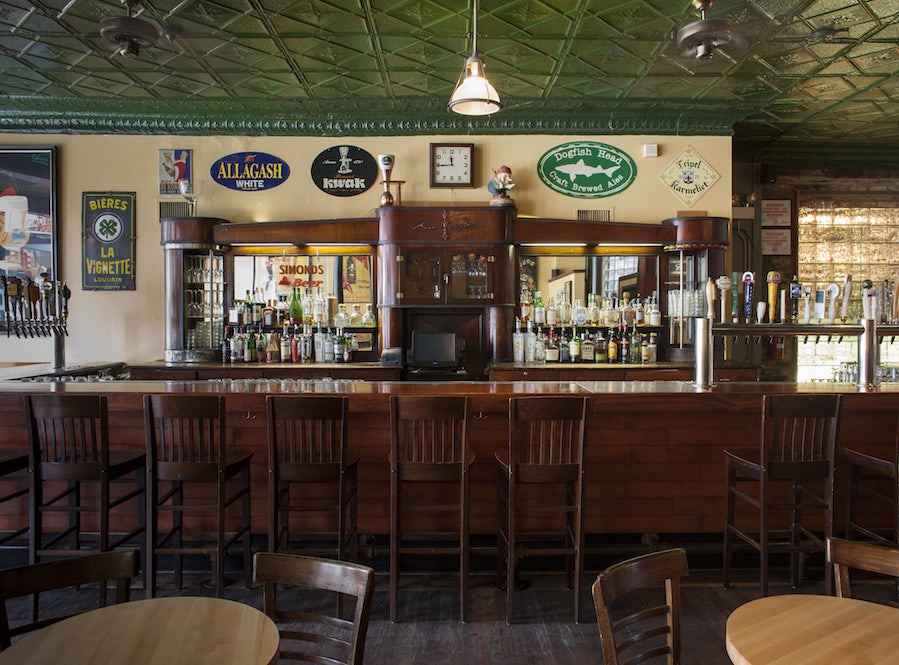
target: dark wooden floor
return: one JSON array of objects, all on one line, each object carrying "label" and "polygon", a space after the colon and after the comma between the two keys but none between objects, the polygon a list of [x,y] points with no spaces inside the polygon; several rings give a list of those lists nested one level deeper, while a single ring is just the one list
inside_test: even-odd
[{"label": "dark wooden floor", "polygon": [[[391,623],[388,618],[388,577],[379,573],[366,649],[366,665],[420,664],[425,665],[492,664],[529,665],[563,665],[603,662],[589,588],[583,590],[583,624],[574,624],[571,592],[564,589],[564,579],[557,575],[529,575],[530,588],[516,592],[516,622],[510,626],[505,623],[505,594],[496,589],[491,574],[474,575],[470,600],[470,620],[464,624],[459,622],[457,578],[451,575],[440,577],[413,575],[404,578],[400,594],[399,622]],[[759,596],[756,570],[742,569],[736,573],[737,581],[731,589],[722,589],[719,570],[697,569],[684,582],[682,593],[684,664],[723,665],[730,663],[725,650],[725,624],[729,613],[742,604]],[[88,606],[96,600],[96,590],[62,590],[43,601],[48,609]],[[772,570],[771,593],[823,593],[822,582],[808,581],[797,589],[790,588],[787,570]],[[261,608],[261,589],[246,591],[239,577],[227,587],[225,597]],[[212,595],[201,574],[186,578],[182,594]],[[858,592],[885,598],[893,592],[893,586],[879,581],[864,585]],[[18,601],[10,605],[12,623],[24,614],[25,601]],[[177,595],[177,590],[164,586],[159,595]],[[145,597],[137,582],[132,599]]]}]

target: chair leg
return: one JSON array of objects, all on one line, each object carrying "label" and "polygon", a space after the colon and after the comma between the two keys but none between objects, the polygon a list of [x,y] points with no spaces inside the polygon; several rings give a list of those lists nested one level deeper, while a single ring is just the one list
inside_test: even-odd
[{"label": "chair leg", "polygon": [[730,574],[732,555],[733,540],[732,527],[734,523],[735,503],[735,498],[732,490],[736,481],[736,472],[728,461],[727,467],[726,508],[723,553],[723,588],[730,588]]},{"label": "chair leg", "polygon": [[470,518],[469,514],[470,496],[470,488],[468,476],[468,471],[463,469],[460,515],[460,619],[463,623],[467,621],[466,608],[466,601],[468,590],[470,555],[469,545],[470,541]]},{"label": "chair leg", "polygon": [[397,622],[398,581],[399,575],[399,567],[400,521],[398,513],[399,509],[399,502],[400,484],[394,472],[391,477],[392,482],[390,502],[390,552],[389,556],[390,560],[389,605],[390,621]]},{"label": "chair leg", "polygon": [[509,482],[510,488],[507,498],[508,504],[507,516],[506,571],[506,624],[510,626],[513,612],[513,603],[515,583],[518,563],[518,547],[516,537],[516,520],[513,488]]},{"label": "chair leg", "polygon": [[767,488],[764,482],[761,482],[759,493],[759,529],[760,575],[761,596],[764,597],[768,595],[769,551],[769,542],[767,506],[768,502],[767,493]]},{"label": "chair leg", "polygon": [[[183,548],[183,497],[184,487],[182,482],[178,481],[174,481],[172,486],[176,489],[171,499],[173,504],[172,521],[174,532],[174,547],[179,548]],[[176,588],[180,591],[183,585],[183,555],[176,553],[173,557]]]},{"label": "chair leg", "polygon": [[214,561],[214,573],[216,597],[219,598],[223,597],[224,582],[225,520],[225,509],[226,479],[220,477],[217,483],[217,525]]},{"label": "chair leg", "polygon": [[800,566],[800,549],[802,538],[800,530],[802,522],[802,486],[800,482],[794,480],[792,490],[791,526],[790,531],[790,564],[791,586],[795,589],[802,583],[799,578]]},{"label": "chair leg", "polygon": [[243,562],[245,582],[245,588],[249,591],[252,587],[252,567],[251,536],[252,532],[251,527],[251,505],[250,482],[250,472],[249,465],[241,472],[241,482],[243,494],[241,501],[242,521],[241,526],[244,531],[242,538],[243,543]]},{"label": "chair leg", "polygon": [[156,481],[148,471],[146,486],[146,513],[145,522],[146,526],[145,539],[144,586],[146,598],[154,598],[156,594],[156,545],[157,523],[157,488]]}]

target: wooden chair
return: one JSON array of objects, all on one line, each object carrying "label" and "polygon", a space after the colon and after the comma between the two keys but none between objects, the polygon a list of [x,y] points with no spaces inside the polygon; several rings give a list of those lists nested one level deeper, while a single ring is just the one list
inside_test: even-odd
[{"label": "wooden chair", "polygon": [[[264,612],[278,624],[281,638],[280,658],[317,663],[339,663],[347,665],[362,665],[367,629],[370,616],[375,580],[374,569],[354,563],[292,554],[259,552],[254,555],[254,581],[263,584]],[[294,601],[288,609],[287,603],[278,604],[278,584],[334,592],[355,602],[351,620],[328,612],[311,608],[301,602]],[[324,602],[321,606],[334,607],[330,602]]]},{"label": "wooden chair", "polygon": [[506,589],[506,621],[510,624],[513,614],[513,601],[519,562],[527,556],[565,557],[567,586],[574,589],[575,622],[580,622],[580,594],[584,555],[584,471],[587,399],[582,397],[543,396],[511,398],[509,406],[509,433],[508,450],[495,452],[498,472],[497,585]]},{"label": "wooden chair", "polygon": [[[34,564],[46,556],[83,555],[87,546],[104,552],[132,542],[145,554],[145,453],[110,450],[106,396],[66,394],[42,394],[24,396],[29,446],[28,476],[29,480],[29,561]],[[115,508],[133,501],[136,520],[131,531],[121,534],[110,534],[110,520]],[[68,524],[56,533],[46,531],[56,528],[53,515],[64,517]],[[83,516],[95,515],[96,531],[88,531]],[[96,486],[96,492],[91,494],[82,491],[87,486]],[[116,491],[119,484],[130,485],[125,491]]]},{"label": "wooden chair", "polygon": [[[668,665],[678,665],[681,661],[680,612],[680,578],[688,576],[688,567],[685,551],[682,547],[654,552],[615,564],[599,574],[592,587],[593,598],[602,645],[604,665],[614,665],[643,662],[647,659],[665,657]],[[655,601],[640,597],[642,602],[632,607],[635,611],[625,616],[612,617],[612,609],[618,600],[634,591],[656,586],[664,583],[664,604],[647,606]]]},{"label": "wooden chair", "polygon": [[[827,562],[832,565],[835,578],[836,595],[840,597],[851,598],[850,577],[849,573],[850,569],[860,570],[899,579],[899,549],[886,547],[881,545],[830,537],[827,541]],[[899,603],[882,600],[875,601],[895,607],[899,607]]]},{"label": "wooden chair", "polygon": [[[762,406],[762,430],[759,449],[725,450],[727,476],[723,579],[724,586],[729,587],[734,536],[750,545],[760,553],[760,577],[762,596],[768,595],[769,552],[789,552],[791,561],[791,581],[794,587],[799,585],[799,554],[824,551],[826,538],[832,535],[834,528],[834,470],[840,407],[840,396],[823,394],[803,395],[764,395]],[[750,531],[735,525],[736,500],[743,502],[758,512],[757,530]],[[823,538],[803,521],[808,509],[823,515]],[[771,528],[772,520],[788,514],[788,530]],[[831,589],[831,569],[825,564],[825,586]],[[744,489],[748,483],[755,485],[756,491]],[[818,483],[822,488],[818,491],[808,483]],[[786,540],[775,540],[783,532]],[[777,495],[777,485],[784,491]]]},{"label": "wooden chair", "polygon": [[106,606],[106,581],[115,580],[115,603],[127,602],[130,598],[131,580],[139,573],[139,559],[137,551],[123,549],[110,552],[95,553],[0,570],[0,650],[10,646],[11,638],[36,630],[74,615],[70,613],[45,617],[26,623],[10,627],[6,604],[8,600],[84,584],[98,584],[100,589],[98,606]]},{"label": "wooden chair", "polygon": [[[305,396],[267,396],[266,402],[268,449],[269,526],[269,552],[290,551],[353,560],[357,559],[357,496],[358,456],[348,456],[346,438],[347,397]],[[317,528],[307,526],[300,537],[293,531],[298,528],[296,518],[318,519]]]},{"label": "wooden chair", "polygon": [[[148,598],[156,595],[157,555],[172,555],[177,588],[182,587],[182,559],[184,555],[200,554],[212,557],[216,596],[222,597],[224,585],[224,565],[226,552],[239,541],[242,545],[246,587],[250,587],[251,564],[250,493],[250,466],[251,452],[227,449],[226,442],[225,397],[220,395],[165,394],[144,396],[147,454],[147,550],[146,579]],[[197,517],[211,522],[214,530],[210,543],[204,542],[208,535],[185,525],[188,514],[195,525]],[[232,506],[238,504],[240,523],[236,531],[226,532],[226,519]],[[158,533],[160,512],[170,514],[170,528],[162,534]]]},{"label": "wooden chair", "polygon": [[[449,396],[390,396],[391,471],[390,504],[390,619],[397,621],[397,602],[401,560],[403,555],[455,555],[459,557],[460,591],[460,619],[465,622],[469,570],[470,472],[475,456],[469,449],[468,433],[469,397]],[[446,523],[451,519],[455,521],[456,529],[437,531],[437,526]]]},{"label": "wooden chair", "polygon": [[[0,504],[15,500],[20,497],[24,497],[29,494],[28,481],[29,456],[26,450],[0,449],[0,481],[6,486],[12,485],[0,497]],[[29,531],[28,522],[25,518],[23,509],[22,520],[23,526],[3,531],[0,535],[0,545],[8,544]]]}]

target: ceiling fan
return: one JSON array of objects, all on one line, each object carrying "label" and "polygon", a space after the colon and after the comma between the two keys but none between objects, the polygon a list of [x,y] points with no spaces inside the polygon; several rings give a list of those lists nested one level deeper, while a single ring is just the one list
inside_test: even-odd
[{"label": "ceiling fan", "polygon": [[123,0],[123,4],[127,7],[127,16],[106,17],[101,20],[99,24],[101,36],[118,46],[117,53],[125,57],[134,58],[139,57],[141,48],[155,47],[159,39],[159,33],[156,27],[148,22],[134,16],[135,10],[143,0]]},{"label": "ceiling fan", "polygon": [[700,11],[700,19],[690,23],[680,29],[675,36],[676,43],[686,57],[694,57],[699,60],[707,60],[712,58],[716,49],[728,46],[740,49],[745,45],[745,40],[735,32],[729,20],[718,18],[707,18],[707,11],[714,4],[715,0],[692,0],[691,4]]}]

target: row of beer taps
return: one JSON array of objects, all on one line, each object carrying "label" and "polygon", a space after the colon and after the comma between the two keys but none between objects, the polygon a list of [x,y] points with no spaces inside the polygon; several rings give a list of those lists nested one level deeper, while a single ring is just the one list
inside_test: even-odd
[{"label": "row of beer taps", "polygon": [[3,288],[4,320],[7,338],[13,333],[20,338],[48,337],[52,335],[67,335],[68,301],[72,293],[65,282],[50,279],[49,273],[44,272],[34,279],[28,277],[0,276],[0,284]]}]

